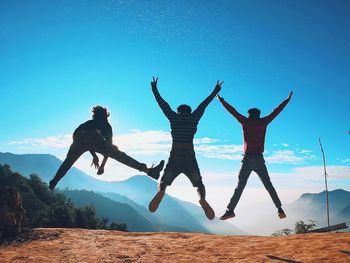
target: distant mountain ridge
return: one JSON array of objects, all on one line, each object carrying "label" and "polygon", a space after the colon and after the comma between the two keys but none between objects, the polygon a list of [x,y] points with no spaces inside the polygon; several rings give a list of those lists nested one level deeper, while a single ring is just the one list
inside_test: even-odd
[{"label": "distant mountain ridge", "polygon": [[108,218],[110,222],[116,222],[127,223],[128,230],[136,232],[155,232],[159,229],[141,215],[132,207],[126,204],[117,202],[105,197],[95,193],[91,191],[81,190],[62,190],[58,192],[63,194],[73,202],[76,207],[83,207],[88,205],[92,205],[95,207],[97,216],[101,217]]},{"label": "distant mountain ridge", "polygon": [[[156,213],[152,214],[148,212],[147,208],[149,202],[157,190],[157,182],[146,176],[135,176],[123,181],[108,182],[96,179],[88,175],[76,168],[72,167],[65,177],[59,183],[58,188],[63,189],[67,188],[71,189],[93,191],[116,202],[126,204],[135,211],[145,220],[152,225],[144,225],[142,231],[150,231],[149,229],[154,227],[158,231],[182,231],[232,235],[233,234],[245,234],[245,233],[229,223],[219,223],[217,219],[210,222],[206,219],[204,213],[200,207],[166,195],[159,208]],[[46,183],[51,179],[62,162],[53,155],[45,154],[26,154],[20,155],[9,153],[0,153],[0,164],[9,164],[13,170],[19,172],[25,176],[34,173],[38,174]],[[82,202],[76,196],[76,202]],[[101,216],[98,212],[98,207],[96,207],[98,215]],[[80,198],[85,195],[81,194]],[[128,222],[124,222],[129,225]]]}]

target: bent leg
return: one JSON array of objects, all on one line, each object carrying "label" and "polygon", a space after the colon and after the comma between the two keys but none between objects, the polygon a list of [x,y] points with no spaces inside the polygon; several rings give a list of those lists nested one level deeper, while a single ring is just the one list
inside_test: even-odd
[{"label": "bent leg", "polygon": [[196,188],[197,188],[197,193],[200,199],[205,199],[206,197],[206,192],[205,187],[202,181],[201,182]]},{"label": "bent leg", "polygon": [[258,169],[255,169],[255,171],[258,175],[264,186],[269,193],[274,203],[277,208],[281,207],[281,202],[276,191],[271,182],[266,166],[264,162],[263,162]]},{"label": "bent leg", "polygon": [[50,182],[50,189],[54,189],[56,185],[63,177],[77,160],[85,151],[85,149],[77,144],[73,143],[70,148],[65,159],[59,168],[54,177]]},{"label": "bent leg", "polygon": [[147,173],[148,171],[147,165],[139,162],[125,153],[119,150],[117,146],[113,145],[112,145],[107,148],[109,148],[108,151],[102,151],[102,154],[107,154],[109,158],[110,157],[114,159],[123,164],[140,171]]},{"label": "bent leg", "polygon": [[243,160],[242,163],[238,178],[238,183],[236,187],[233,195],[227,207],[228,210],[234,210],[239,200],[246,185],[248,179],[252,170],[247,160]]},{"label": "bent leg", "polygon": [[197,189],[197,192],[199,196],[200,199],[199,202],[202,208],[203,209],[206,216],[209,220],[213,220],[215,217],[215,213],[214,211],[207,201],[206,202],[205,196],[206,194],[205,187],[202,181],[196,185]]},{"label": "bent leg", "polygon": [[162,177],[158,187],[158,191],[157,193],[151,201],[149,205],[149,211],[153,213],[154,212],[158,209],[159,205],[163,198],[165,194],[165,189],[166,191],[167,186],[171,185],[171,184],[176,177],[177,177],[179,173],[176,172],[171,169],[169,169],[169,162]]}]

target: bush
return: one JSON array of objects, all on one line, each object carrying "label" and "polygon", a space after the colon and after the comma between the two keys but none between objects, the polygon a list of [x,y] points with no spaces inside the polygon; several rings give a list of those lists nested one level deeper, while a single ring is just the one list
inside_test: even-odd
[{"label": "bush", "polygon": [[290,229],[286,228],[286,229],[279,230],[273,233],[271,236],[288,236],[294,233],[295,234],[299,234],[306,233],[311,230],[315,229],[316,225],[316,221],[314,220],[309,220],[310,223],[308,224],[307,225],[304,221],[300,220],[295,223],[295,229],[294,231]]},{"label": "bush", "polygon": [[307,224],[302,220],[295,223],[295,233],[297,234],[306,233],[311,230],[315,229],[316,225],[316,221],[314,220],[309,220],[309,222],[311,223]]},{"label": "bush", "polygon": [[275,232],[270,236],[288,236],[292,234],[293,234],[294,231],[290,229],[286,228],[287,229],[283,229]]}]

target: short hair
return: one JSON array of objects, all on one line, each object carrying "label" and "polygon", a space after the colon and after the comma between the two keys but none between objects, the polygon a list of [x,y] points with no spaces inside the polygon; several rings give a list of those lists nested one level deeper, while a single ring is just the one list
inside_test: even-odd
[{"label": "short hair", "polygon": [[191,107],[189,105],[183,104],[177,107],[177,112],[181,114],[182,113],[191,113],[192,111]]},{"label": "short hair", "polygon": [[107,108],[97,105],[98,106],[94,106],[91,111],[92,111],[93,115],[92,118],[95,119],[106,119],[108,118],[110,114],[107,109]]},{"label": "short hair", "polygon": [[261,111],[259,109],[255,108],[252,108],[248,110],[249,117],[253,119],[259,119],[260,117]]}]

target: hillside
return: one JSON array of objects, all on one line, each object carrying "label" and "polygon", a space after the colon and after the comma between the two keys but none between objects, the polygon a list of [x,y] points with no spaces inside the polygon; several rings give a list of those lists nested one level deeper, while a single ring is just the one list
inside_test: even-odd
[{"label": "hillside", "polygon": [[109,199],[105,197],[90,191],[80,190],[64,190],[59,192],[61,193],[71,200],[76,207],[82,207],[90,205],[94,206],[96,210],[96,215],[100,217],[108,218],[110,222],[123,222],[127,223],[128,229],[129,231],[138,232],[142,231],[151,232],[157,231],[156,227],[138,213],[135,209],[130,206],[123,203],[119,203]]},{"label": "hillside", "polygon": [[[63,189],[67,188],[72,189],[93,191],[110,199],[116,202],[125,204],[133,208],[144,219],[151,223],[153,228],[157,231],[196,232],[219,234],[244,234],[244,232],[227,222],[219,225],[218,218],[212,222],[208,222],[202,210],[198,205],[194,205],[172,197],[166,194],[165,197],[156,213],[152,214],[148,212],[148,204],[155,194],[157,190],[157,182],[146,176],[134,176],[127,180],[123,181],[108,182],[96,179],[73,167],[59,183],[58,188]],[[59,159],[54,156],[47,154],[24,154],[20,155],[9,153],[0,153],[0,164],[9,164],[13,170],[27,176],[33,173],[38,174],[46,183],[50,180],[61,163]],[[151,231],[148,224],[141,231]],[[98,215],[101,210],[95,205]],[[113,218],[112,214],[106,217]]]},{"label": "hillside", "polygon": [[74,229],[37,229],[43,234],[58,233],[58,238],[51,240],[37,240],[29,243],[0,246],[0,252],[1,262],[122,262],[276,262],[349,262],[350,256],[350,233],[307,234],[284,237],[229,236],[224,236],[190,233],[131,233],[115,231]]},{"label": "hillside", "polygon": [[[292,211],[294,217],[298,216],[301,220],[313,219],[317,221],[317,225],[320,227],[326,225],[326,196],[325,191],[313,194],[309,193],[301,195],[299,199],[292,203],[287,206],[288,210]],[[350,206],[350,192],[346,191],[342,189],[336,189],[338,190],[329,191],[329,202],[330,220],[331,224],[336,224],[344,222],[350,223],[350,217],[346,217],[348,210]]]}]

